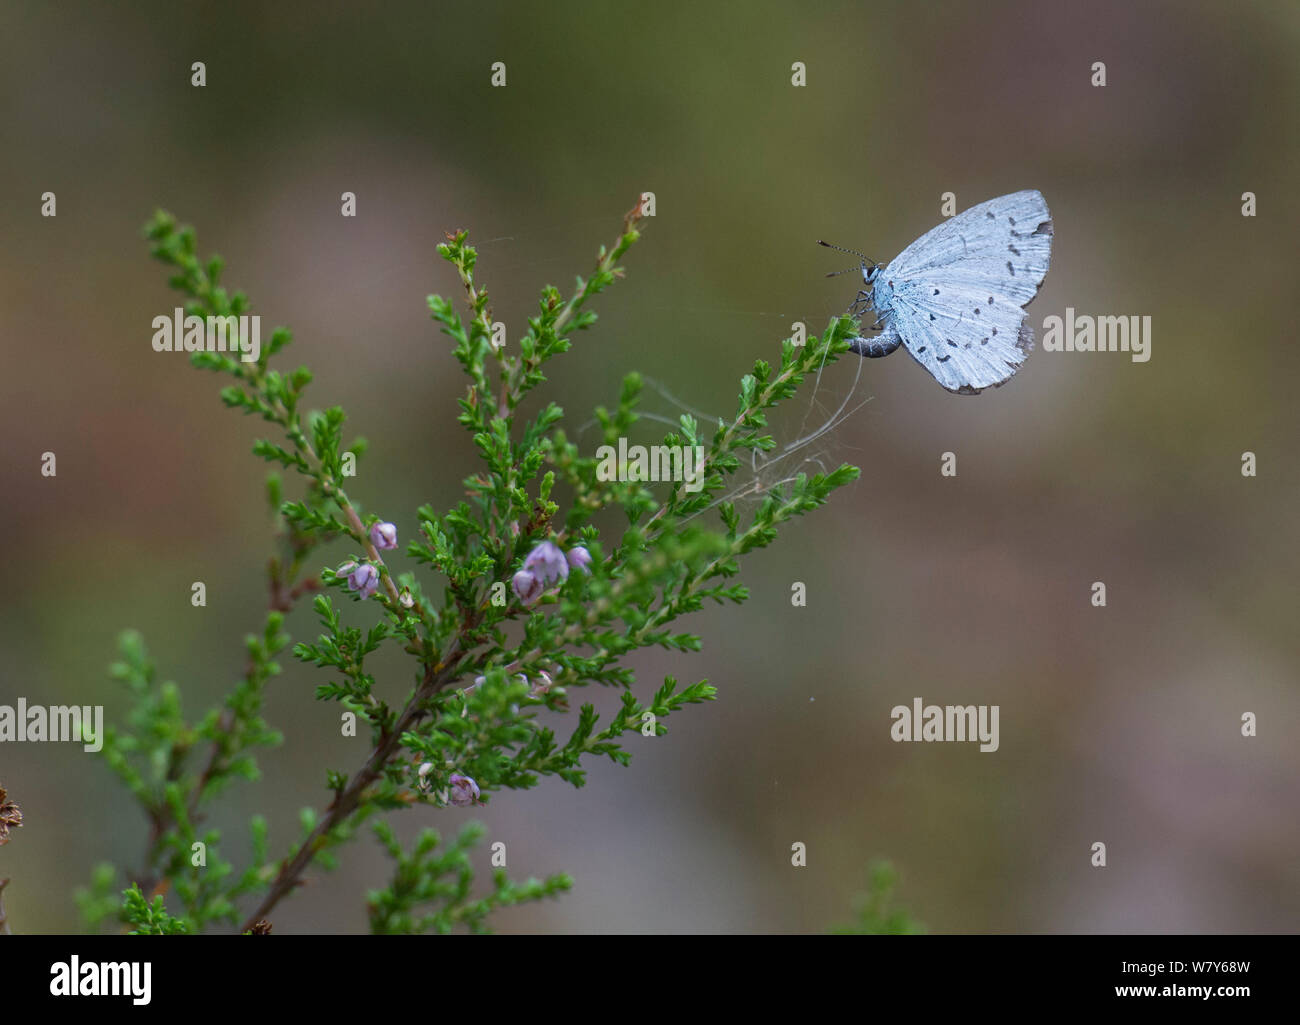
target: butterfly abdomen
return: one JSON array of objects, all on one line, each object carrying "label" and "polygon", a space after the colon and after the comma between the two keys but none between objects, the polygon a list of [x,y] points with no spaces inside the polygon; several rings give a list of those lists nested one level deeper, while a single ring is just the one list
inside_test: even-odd
[{"label": "butterfly abdomen", "polygon": [[871,337],[855,337],[849,341],[849,350],[867,358],[876,358],[889,355],[902,344],[901,336],[891,328],[886,330],[879,335]]}]

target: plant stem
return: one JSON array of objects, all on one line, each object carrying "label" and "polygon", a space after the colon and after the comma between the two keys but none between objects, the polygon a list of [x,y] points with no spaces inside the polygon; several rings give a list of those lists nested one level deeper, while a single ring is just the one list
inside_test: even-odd
[{"label": "plant stem", "polygon": [[[427,669],[420,686],[405,707],[391,731],[385,733],[364,766],[355,773],[347,785],[336,797],[292,859],[283,864],[266,897],[241,928],[240,933],[249,931],[256,922],[267,917],[272,909],[298,884],[298,878],[318,853],[329,833],[343,822],[360,806],[364,790],[381,776],[385,767],[398,753],[402,736],[427,713],[426,703],[436,693],[459,676],[458,666],[465,653],[459,650],[459,636],[452,644],[446,658],[436,666]],[[461,636],[473,628],[473,623],[466,622]]]}]

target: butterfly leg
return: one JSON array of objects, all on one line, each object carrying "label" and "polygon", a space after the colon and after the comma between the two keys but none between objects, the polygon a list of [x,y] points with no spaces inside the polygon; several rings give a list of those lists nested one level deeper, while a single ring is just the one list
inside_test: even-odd
[{"label": "butterfly leg", "polygon": [[858,316],[872,306],[872,293],[867,290],[859,290],[857,297],[848,309],[848,313],[854,316]]}]

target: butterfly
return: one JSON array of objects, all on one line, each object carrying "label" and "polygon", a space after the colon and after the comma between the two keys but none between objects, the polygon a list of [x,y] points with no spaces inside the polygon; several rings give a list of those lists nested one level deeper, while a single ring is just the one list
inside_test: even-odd
[{"label": "butterfly", "polygon": [[888,355],[901,345],[947,390],[972,395],[990,386],[999,386],[1015,374],[1033,347],[1033,334],[1024,308],[1036,295],[1049,267],[1054,227],[1044,198],[1037,190],[1024,190],[988,200],[951,217],[918,238],[884,268],[862,254],[823,242],[818,243],[860,257],[865,288],[849,308],[855,316],[874,310],[878,335],[850,339],[850,349],[869,359]]}]

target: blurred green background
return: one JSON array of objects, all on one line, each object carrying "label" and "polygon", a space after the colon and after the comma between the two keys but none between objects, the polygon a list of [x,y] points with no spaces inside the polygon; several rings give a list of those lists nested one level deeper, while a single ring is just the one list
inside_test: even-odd
[{"label": "blurred green background", "polygon": [[[483,241],[478,269],[514,339],[545,282],[568,287],[643,189],[657,194],[657,215],[626,260],[630,276],[597,302],[602,321],[555,368],[549,389],[575,429],[638,368],[691,408],[731,416],[740,377],[802,318],[818,333],[857,288],[820,237],[888,259],[940,220],[940,194],[954,191],[959,209],[1022,187],[1042,190],[1056,221],[1052,268],[1030,314],[1150,314],[1153,355],[1035,353],[1011,384],[972,399],[947,394],[908,357],[837,363],[775,423],[785,441],[820,424],[844,398],[872,400],[806,452],[862,466],[862,479],[744,566],[752,602],[694,616],[703,655],[647,654],[636,663],[647,694],[666,674],[717,683],[721,700],[674,717],[667,738],[637,743],[631,768],[594,763],[588,787],[498,793],[486,809],[419,810],[397,818],[403,834],[480,817],[508,848],[511,874],[573,873],[570,896],[500,916],[502,931],[819,931],[847,919],[870,857],[888,855],[901,871],[900,901],[933,931],[1294,931],[1300,923],[1300,696],[1297,692],[1296,257],[1300,8],[1293,3],[200,4],[5,4],[0,10],[0,407],[8,585],[0,598],[0,703],[101,703],[117,719],[125,703],[104,672],[122,627],[138,627],[196,715],[241,672],[243,635],[260,624],[269,541],[253,422],[220,406],[219,379],[150,349],[151,319],[176,305],[138,230],[157,205],[193,224],[267,322],[295,330],[287,360],[314,369],[313,403],[345,405],[351,430],[373,441],[352,494],[411,534],[418,503],[452,504],[475,456],[454,415],[461,379],[423,299],[459,288],[433,247],[453,227]],[[72,892],[100,859],[131,867],[143,853],[144,825],[101,763],[74,744],[0,745],[0,779],[27,817],[0,857],[15,932],[78,930]],[[355,768],[363,741],[338,737],[336,708],[311,699],[317,672],[290,659],[267,704],[287,743],[262,757],[264,782],[232,789],[214,820],[241,865],[249,813],[267,813],[278,852],[296,836],[296,809],[325,802],[323,767]],[[276,912],[276,932],[363,930],[365,887],[386,879],[386,861],[367,840]],[[890,708],[913,699],[1001,705],[1001,750],[890,742]],[[390,659],[389,693],[408,686],[408,666]],[[296,639],[315,627],[308,607],[289,621]],[[191,581],[208,583],[209,607],[190,607]],[[789,867],[791,843],[808,844],[808,868]],[[340,217],[341,192],[357,193],[359,217]],[[958,477],[939,476],[941,452],[958,454]],[[1108,608],[1088,604],[1094,580],[1108,584]],[[1240,737],[1241,713],[1259,716],[1259,737]],[[790,607],[793,580],[808,584],[808,607]],[[1089,866],[1094,841],[1108,844],[1109,867]],[[493,61],[507,63],[507,87],[488,86]],[[58,477],[39,476],[43,451],[57,453]],[[673,403],[649,392],[647,409],[675,417]],[[1259,477],[1241,477],[1244,450],[1258,454]],[[1240,216],[1242,192],[1257,193],[1259,216]],[[189,85],[194,60],[207,63],[207,88]],[[39,216],[44,191],[57,193],[57,218]],[[1106,62],[1108,86],[1090,86],[1093,61]],[[791,87],[792,62],[806,62],[807,87]]]}]

